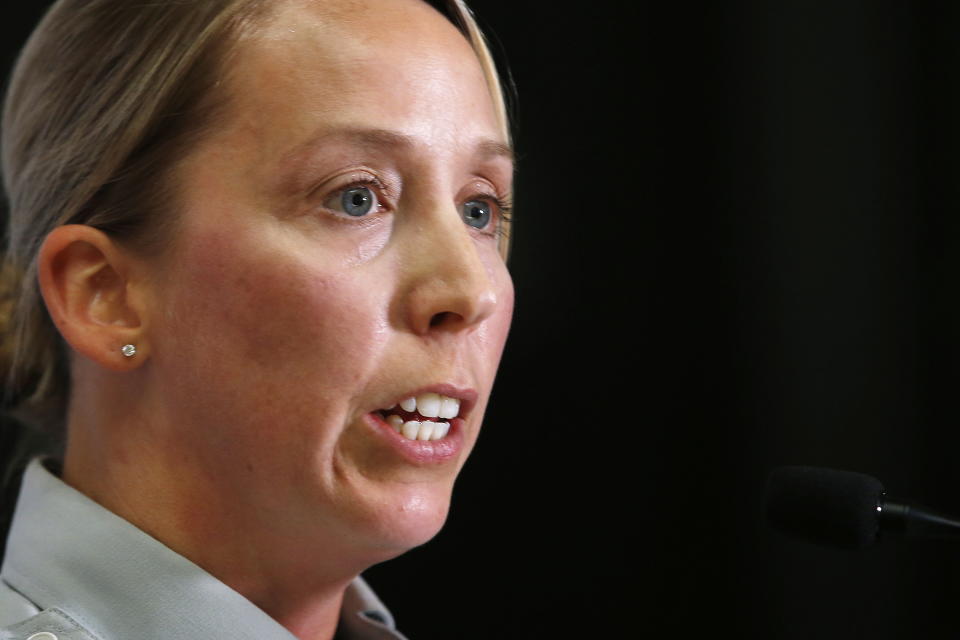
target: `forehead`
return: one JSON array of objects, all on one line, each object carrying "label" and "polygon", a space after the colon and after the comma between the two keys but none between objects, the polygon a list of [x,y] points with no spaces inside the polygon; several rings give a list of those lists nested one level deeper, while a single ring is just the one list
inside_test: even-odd
[{"label": "forehead", "polygon": [[397,132],[415,140],[471,143],[473,139],[500,139],[495,111],[485,77],[471,45],[449,21],[421,0],[288,0],[279,4],[258,28],[243,35],[236,53],[229,66],[228,81],[235,116],[247,129],[270,134],[263,144],[290,145],[327,130],[373,128]]}]

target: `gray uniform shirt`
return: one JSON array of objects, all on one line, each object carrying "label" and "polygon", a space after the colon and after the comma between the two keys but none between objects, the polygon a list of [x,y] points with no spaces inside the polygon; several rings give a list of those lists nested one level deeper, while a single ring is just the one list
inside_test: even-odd
[{"label": "gray uniform shirt", "polygon": [[[184,557],[62,482],[35,459],[24,474],[0,578],[0,640],[178,640],[225,637],[234,640],[295,640],[295,636],[244,597]],[[347,640],[403,640],[390,613],[359,576],[345,593],[337,637]]]}]

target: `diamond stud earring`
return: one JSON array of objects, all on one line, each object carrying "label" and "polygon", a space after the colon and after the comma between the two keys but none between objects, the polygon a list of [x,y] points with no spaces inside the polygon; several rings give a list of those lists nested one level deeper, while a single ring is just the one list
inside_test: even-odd
[{"label": "diamond stud earring", "polygon": [[137,351],[136,346],[132,344],[128,344],[123,346],[121,350],[122,353],[125,357],[130,358],[136,355]]}]

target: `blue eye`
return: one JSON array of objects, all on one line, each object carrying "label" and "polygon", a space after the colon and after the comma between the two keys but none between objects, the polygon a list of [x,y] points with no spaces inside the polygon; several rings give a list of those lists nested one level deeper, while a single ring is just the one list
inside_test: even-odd
[{"label": "blue eye", "polygon": [[491,207],[489,203],[479,200],[472,200],[464,203],[462,210],[462,216],[465,222],[469,225],[479,229],[485,228],[489,223],[492,216]]},{"label": "blue eye", "polygon": [[345,190],[341,197],[341,204],[343,212],[354,217],[360,217],[366,215],[374,208],[377,203],[377,199],[371,188],[360,186]]}]

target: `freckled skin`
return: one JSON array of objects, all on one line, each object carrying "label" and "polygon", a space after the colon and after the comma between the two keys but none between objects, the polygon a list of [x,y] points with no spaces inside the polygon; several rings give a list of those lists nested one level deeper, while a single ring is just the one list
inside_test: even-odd
[{"label": "freckled skin", "polygon": [[[310,611],[326,610],[356,573],[431,539],[446,518],[453,482],[475,442],[510,324],[514,291],[494,236],[465,225],[458,209],[480,182],[509,192],[512,168],[505,159],[477,159],[478,140],[503,141],[485,81],[472,49],[448,22],[419,0],[319,3],[299,0],[282,3],[261,31],[244,39],[227,84],[233,98],[227,119],[180,164],[178,176],[182,202],[172,246],[142,267],[151,275],[144,338],[149,344],[149,358],[125,384],[137,400],[122,426],[102,437],[121,443],[127,462],[102,465],[98,479],[76,476],[75,484],[233,586],[303,637],[324,637],[309,630],[327,628]],[[475,389],[480,397],[464,428],[464,447],[451,461],[419,466],[399,456],[362,418],[414,389],[437,382]],[[387,176],[395,185],[387,211],[370,221],[351,220],[322,206],[359,167]],[[316,134],[360,127],[397,132],[413,142],[404,148],[380,148],[339,141],[292,160],[291,151]],[[68,454],[68,468],[82,470],[83,443],[94,440],[79,436]],[[71,416],[76,424],[92,423],[91,413]]]}]

